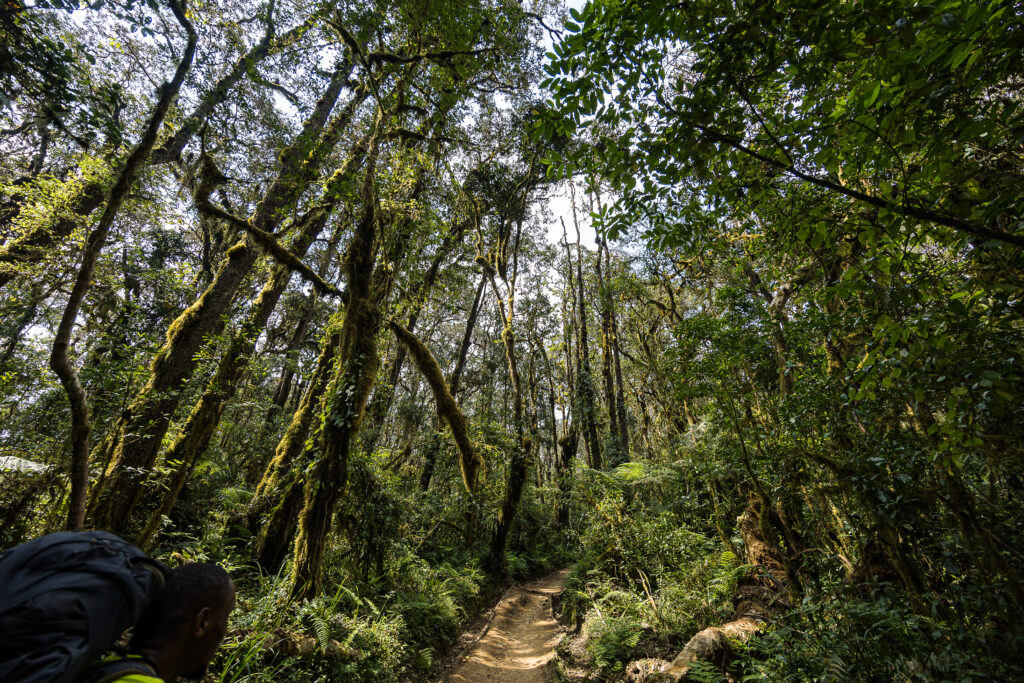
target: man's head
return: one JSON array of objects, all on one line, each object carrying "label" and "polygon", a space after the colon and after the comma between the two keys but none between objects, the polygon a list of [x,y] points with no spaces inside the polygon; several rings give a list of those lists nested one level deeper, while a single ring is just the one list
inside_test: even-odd
[{"label": "man's head", "polygon": [[195,679],[201,678],[226,633],[228,616],[235,605],[235,591],[233,582],[227,573],[215,564],[186,564],[173,570],[164,587],[158,592],[134,627],[130,645],[131,649],[149,655],[157,665],[160,673],[165,679],[172,680],[179,676]]}]

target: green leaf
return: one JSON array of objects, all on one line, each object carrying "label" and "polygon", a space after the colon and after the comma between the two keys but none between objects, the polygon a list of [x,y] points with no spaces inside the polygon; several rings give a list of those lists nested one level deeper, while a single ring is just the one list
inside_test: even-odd
[{"label": "green leaf", "polygon": [[874,86],[867,98],[864,101],[864,107],[871,107],[875,102],[878,98],[879,94],[881,90],[881,82],[875,82]]}]

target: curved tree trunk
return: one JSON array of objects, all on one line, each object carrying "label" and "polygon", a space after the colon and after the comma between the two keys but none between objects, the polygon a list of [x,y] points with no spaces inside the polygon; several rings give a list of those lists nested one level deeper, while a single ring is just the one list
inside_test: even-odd
[{"label": "curved tree trunk", "polygon": [[[401,376],[408,346],[399,344],[389,368],[385,384],[378,386],[368,409],[368,434],[365,447],[371,453],[375,448],[380,436],[381,428],[394,399],[395,388]],[[413,297],[412,305],[405,328],[410,334],[414,332],[423,306],[440,270],[441,265],[462,233],[462,228],[452,230],[444,239],[428,269],[421,280]],[[418,196],[423,181],[418,183],[414,196]]]},{"label": "curved tree trunk", "polygon": [[[482,274],[468,318],[459,351],[455,367],[448,381],[449,388],[453,397],[457,398],[460,386],[461,376],[464,369],[473,332],[478,318],[482,296],[486,282],[486,274]],[[420,490],[426,492],[429,488],[436,465],[436,460],[440,447],[440,438],[434,433],[428,442],[424,452],[424,464],[420,479]],[[435,419],[432,427],[435,433],[439,426]]]},{"label": "curved tree trunk", "polygon": [[402,344],[410,349],[414,361],[429,385],[433,393],[438,413],[449,426],[460,455],[460,466],[466,491],[472,496],[476,492],[478,471],[482,462],[469,437],[467,420],[454,398],[437,362],[427,347],[412,333],[394,322],[389,322],[389,326]]},{"label": "curved tree trunk", "polygon": [[79,381],[77,373],[68,357],[70,338],[84,298],[90,287],[96,263],[117,213],[139,175],[141,168],[150,154],[164,119],[186,75],[191,67],[198,38],[184,10],[176,0],[171,0],[170,4],[175,17],[187,33],[187,43],[172,80],[161,89],[158,101],[150,117],[142,137],[127,159],[111,190],[103,213],[97,225],[89,235],[81,264],[53,343],[49,365],[59,377],[71,404],[71,489],[67,527],[72,530],[81,528],[84,524],[88,476],[89,442],[91,427],[85,393]]}]

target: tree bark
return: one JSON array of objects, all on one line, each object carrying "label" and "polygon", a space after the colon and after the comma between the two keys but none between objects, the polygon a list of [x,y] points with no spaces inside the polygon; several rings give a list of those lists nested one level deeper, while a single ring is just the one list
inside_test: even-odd
[{"label": "tree bark", "polygon": [[[501,334],[512,384],[513,418],[517,441],[517,445],[512,454],[505,491],[487,561],[488,568],[496,572],[500,569],[503,560],[507,538],[519,506],[526,480],[527,470],[527,455],[529,448],[523,426],[523,402],[522,389],[514,345],[514,335],[510,326],[510,320],[503,314],[505,326]],[[492,277],[492,285],[501,307],[500,296]]]},{"label": "tree bark", "polygon": [[[196,462],[205,451],[220,421],[226,404],[234,395],[242,375],[248,366],[259,336],[274,310],[290,279],[292,271],[288,266],[277,264],[253,305],[248,317],[234,334],[203,394],[195,405],[177,438],[164,456],[166,463],[173,468],[168,481],[149,483],[150,498],[160,497],[160,490],[165,489],[159,505],[152,512],[145,528],[136,541],[145,548],[159,526],[163,516],[169,512]],[[292,248],[301,259],[327,222],[328,214],[323,213],[308,222]]]},{"label": "tree bark", "polygon": [[380,304],[393,281],[389,273],[378,273],[375,267],[379,240],[375,185],[376,162],[385,119],[391,115],[379,109],[367,159],[366,176],[361,191],[363,213],[348,248],[345,265],[348,286],[345,318],[339,333],[338,368],[328,388],[324,403],[323,446],[308,472],[303,492],[303,502],[295,540],[290,592],[294,600],[318,594],[320,587],[323,553],[336,506],[346,487],[348,460],[354,438],[358,432],[380,364],[377,348],[377,337],[381,324]]},{"label": "tree bark", "polygon": [[595,271],[597,278],[600,297],[602,363],[602,376],[606,407],[609,419],[609,440],[610,452],[607,452],[609,466],[614,467],[620,463],[620,450],[618,420],[618,415],[615,396],[613,365],[613,338],[611,318],[611,299],[609,285],[604,278],[602,264],[603,239],[599,244],[595,262]]},{"label": "tree bark", "polygon": [[[388,370],[386,383],[377,386],[368,409],[368,435],[365,445],[366,451],[373,452],[376,447],[384,420],[394,400],[395,388],[401,376],[407,349],[407,345],[399,344]],[[452,248],[462,236],[464,225],[460,223],[453,227],[445,237],[430,265],[420,281],[412,298],[411,307],[406,327],[409,333],[414,333],[420,313],[440,270],[441,264],[450,253]],[[421,168],[412,196],[413,201],[419,198],[425,186],[425,168]]]},{"label": "tree bark", "polygon": [[[508,312],[494,277],[494,269],[485,271],[492,286],[503,328],[501,336],[505,351],[512,388],[513,412],[513,422],[517,443],[511,458],[506,486],[488,556],[485,563],[494,573],[498,572],[502,567],[507,539],[519,507],[527,476],[528,462],[531,445],[524,429],[523,393],[515,347],[515,341],[513,329],[514,311],[519,243],[519,235],[525,215],[528,194],[532,186],[531,179],[535,163],[531,161],[529,173],[522,183],[522,196],[518,203],[517,220],[517,233],[513,248],[513,267],[511,280],[506,280]],[[499,273],[505,273],[500,261],[496,258]]]},{"label": "tree bark", "polygon": [[588,324],[582,265],[583,256],[579,226],[575,204],[575,192],[573,188],[572,210],[577,239],[577,273],[579,337],[578,349],[580,359],[577,371],[577,380],[578,396],[577,405],[584,431],[584,437],[590,458],[588,465],[593,469],[602,469],[602,460],[601,445],[598,433],[596,410],[594,403],[594,388],[589,356]]},{"label": "tree bark", "polygon": [[[611,324],[612,344],[614,355],[614,362],[616,386],[616,408],[618,415],[619,443],[621,450],[620,456],[623,462],[630,460],[629,429],[626,407],[623,379],[621,367],[619,338],[616,314],[613,297],[609,296],[609,311]],[[611,273],[610,257],[607,242],[605,242],[606,272]]]},{"label": "tree bark", "polygon": [[269,464],[247,509],[245,525],[255,539],[253,557],[266,571],[276,571],[287,553],[294,531],[302,501],[302,478],[299,474],[308,462],[315,447],[307,448],[307,439],[315,414],[320,406],[330,378],[333,374],[335,356],[340,340],[339,333],[335,332],[325,338],[309,387],[276,449],[274,457]]}]

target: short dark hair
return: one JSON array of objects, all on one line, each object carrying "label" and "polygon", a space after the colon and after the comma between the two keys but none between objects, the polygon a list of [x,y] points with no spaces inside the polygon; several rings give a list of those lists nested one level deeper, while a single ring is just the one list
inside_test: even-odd
[{"label": "short dark hair", "polygon": [[156,594],[134,627],[130,645],[133,649],[159,645],[173,638],[179,629],[205,607],[217,608],[225,604],[229,597],[232,580],[225,570],[215,564],[201,563],[190,563],[174,569],[163,588]]}]

